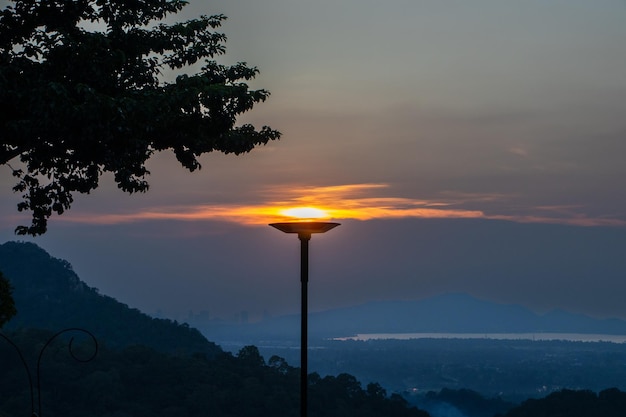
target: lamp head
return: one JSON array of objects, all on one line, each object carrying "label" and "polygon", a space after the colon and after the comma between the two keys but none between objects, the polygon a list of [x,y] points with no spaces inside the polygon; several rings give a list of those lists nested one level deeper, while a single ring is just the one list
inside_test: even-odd
[{"label": "lamp head", "polygon": [[311,234],[318,233],[324,233],[340,225],[340,223],[328,222],[317,222],[305,221],[303,222],[292,222],[272,223],[271,226],[285,233],[297,233],[299,237],[310,237]]}]

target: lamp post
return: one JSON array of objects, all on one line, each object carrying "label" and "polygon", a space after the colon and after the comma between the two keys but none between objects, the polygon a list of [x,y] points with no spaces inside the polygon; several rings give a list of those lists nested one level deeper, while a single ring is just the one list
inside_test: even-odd
[{"label": "lamp post", "polygon": [[283,223],[272,223],[271,226],[285,233],[297,233],[299,239],[301,243],[301,271],[300,275],[301,281],[301,352],[300,399],[300,417],[307,417],[307,385],[308,363],[307,353],[308,349],[308,344],[307,340],[308,334],[308,274],[309,270],[308,251],[308,244],[312,234],[317,233],[324,233],[340,225],[339,223],[323,222],[287,222]]}]

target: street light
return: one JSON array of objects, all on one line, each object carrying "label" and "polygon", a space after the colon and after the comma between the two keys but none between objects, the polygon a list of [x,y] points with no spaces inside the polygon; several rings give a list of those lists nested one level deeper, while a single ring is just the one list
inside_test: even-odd
[{"label": "street light", "polygon": [[308,255],[308,244],[312,234],[317,233],[324,233],[340,225],[339,223],[325,222],[301,222],[295,222],[273,223],[269,225],[285,233],[297,233],[301,244],[301,348],[301,355],[300,396],[300,417],[307,417],[307,385],[308,363],[307,355],[308,345],[307,339],[308,333],[308,324],[307,320],[308,310],[308,272],[309,268]]}]

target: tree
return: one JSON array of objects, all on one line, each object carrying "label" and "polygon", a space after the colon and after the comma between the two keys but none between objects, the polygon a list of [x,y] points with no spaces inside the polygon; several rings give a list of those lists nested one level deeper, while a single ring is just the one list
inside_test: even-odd
[{"label": "tree", "polygon": [[258,130],[250,124],[237,125],[237,117],[268,97],[269,91],[250,89],[246,83],[255,77],[259,70],[242,62],[231,66],[219,64],[216,58],[225,53],[225,35],[215,31],[227,17],[221,15],[205,16],[179,23],[165,23],[163,19],[180,11],[188,2],[181,0],[15,0],[0,13],[0,165],[8,165],[17,181],[13,190],[23,194],[17,210],[32,212],[31,226],[18,226],[15,233],[37,235],[46,233],[48,220],[53,213],[60,214],[71,208],[74,193],[88,193],[98,187],[100,176],[106,172],[112,173],[119,188],[128,193],[145,192],[148,188],[146,162],[155,152],[172,150],[181,165],[191,171],[200,168],[198,156],[211,151],[240,154],[280,137],[280,133],[266,126]]},{"label": "tree", "polygon": [[265,366],[265,362],[259,351],[257,347],[252,345],[247,345],[240,349],[237,356],[241,363],[248,367],[261,367]]},{"label": "tree", "polygon": [[14,302],[12,295],[12,287],[9,282],[0,271],[0,328],[14,316],[17,313]]}]

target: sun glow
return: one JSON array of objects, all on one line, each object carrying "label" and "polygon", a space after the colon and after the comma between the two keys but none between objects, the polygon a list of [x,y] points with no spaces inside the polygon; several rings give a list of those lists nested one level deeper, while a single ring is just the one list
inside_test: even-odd
[{"label": "sun glow", "polygon": [[325,210],[314,207],[295,207],[293,208],[286,209],[279,211],[279,214],[289,217],[297,218],[302,220],[323,219],[327,219],[331,217],[329,213]]}]

